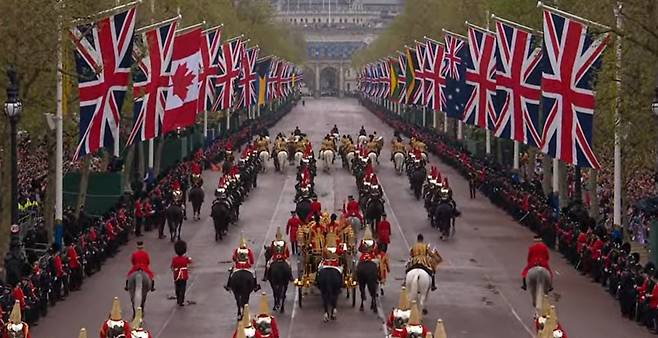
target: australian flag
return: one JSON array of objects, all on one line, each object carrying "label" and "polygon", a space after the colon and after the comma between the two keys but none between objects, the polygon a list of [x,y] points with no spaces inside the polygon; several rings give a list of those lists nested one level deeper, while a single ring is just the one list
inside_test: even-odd
[{"label": "australian flag", "polygon": [[453,34],[446,32],[445,37],[445,49],[441,72],[446,80],[446,87],[444,91],[446,99],[443,109],[447,116],[452,118],[461,119],[466,102],[465,77],[466,66],[465,61],[467,50],[467,44],[464,39]]}]

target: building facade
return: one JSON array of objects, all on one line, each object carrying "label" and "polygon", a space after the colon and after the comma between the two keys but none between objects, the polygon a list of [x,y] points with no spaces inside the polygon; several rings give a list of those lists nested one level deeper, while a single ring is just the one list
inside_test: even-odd
[{"label": "building facade", "polygon": [[351,66],[352,55],[358,50],[366,47],[390,22],[402,9],[404,0],[272,0],[273,8],[277,11],[276,19],[293,27],[304,35],[306,42],[306,63],[304,67],[304,79],[310,91],[317,96],[341,96],[356,90],[357,73]]}]

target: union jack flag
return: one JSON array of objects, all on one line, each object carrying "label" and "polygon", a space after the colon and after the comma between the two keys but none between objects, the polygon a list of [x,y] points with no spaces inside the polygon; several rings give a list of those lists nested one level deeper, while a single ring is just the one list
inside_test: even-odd
[{"label": "union jack flag", "polygon": [[545,9],[543,15],[544,37],[544,58],[547,63],[541,82],[543,108],[546,118],[542,133],[541,150],[546,153],[567,163],[583,167],[601,168],[591,146],[592,136],[593,117],[595,106],[595,96],[593,84],[601,62],[601,56],[606,47],[609,35],[604,33],[595,40],[587,32],[587,26],[581,23]]},{"label": "union jack flag", "polygon": [[256,47],[247,49],[243,47],[242,64],[242,69],[240,78],[238,81],[238,108],[250,107],[251,105],[256,104],[257,100],[256,82],[258,81],[258,76],[255,69],[257,57],[258,59],[259,48]]},{"label": "union jack flag", "polygon": [[282,70],[281,73],[281,78],[279,82],[279,90],[278,90],[280,97],[284,97],[288,95],[289,87],[291,83],[292,79],[291,74],[292,69],[292,65],[288,62],[284,60],[284,65]]},{"label": "union jack flag", "polygon": [[497,118],[494,103],[496,92],[496,81],[495,77],[496,71],[496,42],[494,34],[469,25],[468,32],[468,39],[469,51],[466,61],[466,97],[468,97],[463,114],[462,119],[465,123],[474,125],[484,129],[494,129]]},{"label": "union jack flag", "polygon": [[221,27],[215,27],[203,32],[201,48],[201,70],[199,76],[199,83],[200,87],[198,103],[198,111],[209,111],[213,109],[213,105],[216,101],[215,88],[215,82],[219,69],[218,60],[222,45],[221,42]]},{"label": "union jack flag", "polygon": [[390,90],[389,71],[386,60],[378,62],[379,68],[379,75],[380,87],[379,98],[386,98],[389,96]]},{"label": "union jack flag", "polygon": [[400,72],[398,75],[398,87],[401,94],[399,98],[398,103],[404,103],[406,98],[407,86],[406,80],[407,66],[407,59],[406,54],[398,51],[398,62]]},{"label": "union jack flag", "polygon": [[160,135],[160,127],[163,121],[171,69],[173,45],[177,24],[177,20],[144,32],[141,36],[134,36],[133,60],[137,63],[137,68],[133,73],[133,99],[134,123],[126,145],[132,144],[139,134],[140,141],[152,139]]},{"label": "union jack flag", "polygon": [[275,99],[281,97],[278,91],[279,87],[279,83],[281,82],[282,77],[282,73],[284,66],[283,61],[276,59],[273,63],[270,69],[270,73],[267,79],[267,93],[269,97],[267,101],[271,101]]},{"label": "union jack flag", "polygon": [[453,118],[461,118],[466,101],[465,92],[465,64],[464,59],[466,56],[466,43],[463,39],[452,34],[446,33],[445,38],[444,56],[441,71],[440,71],[446,82],[444,91],[445,97],[445,105],[443,109],[447,116]]},{"label": "union jack flag", "polygon": [[496,25],[497,53],[496,58],[496,76],[497,88],[496,101],[497,119],[495,129],[495,136],[503,138],[507,138],[533,146],[537,146],[542,142],[538,133],[541,74],[543,70],[542,53],[541,48],[535,48],[536,39],[531,33],[497,20]]},{"label": "union jack flag", "polygon": [[427,61],[425,64],[426,73],[425,82],[426,105],[431,109],[435,111],[444,111],[446,103],[444,91],[446,86],[446,80],[445,75],[441,72],[441,68],[444,57],[444,45],[431,39],[426,39],[426,45]]},{"label": "union jack flag", "polygon": [[427,71],[426,64],[428,63],[427,58],[427,48],[426,44],[422,42],[416,41],[416,51],[415,55],[416,59],[415,70],[414,68],[417,89],[415,89],[414,94],[412,98],[412,103],[419,105],[426,105],[427,96],[426,89],[426,81],[428,73]]},{"label": "union jack flag", "polygon": [[366,93],[370,96],[374,96],[376,87],[375,78],[375,66],[372,64],[368,64],[366,67]]},{"label": "union jack flag", "polygon": [[132,63],[131,53],[135,22],[136,9],[135,7],[102,19],[92,24],[78,26],[70,29],[70,35],[76,48],[75,56],[77,72],[79,76],[79,88],[80,116],[79,129],[80,141],[73,156],[73,160],[104,147],[113,147],[118,152],[120,113],[129,80],[129,74]]},{"label": "union jack flag", "polygon": [[241,64],[240,66],[241,48],[244,48],[240,38],[235,38],[228,41],[221,46],[221,51],[218,55],[218,72],[215,81],[216,94],[217,96],[212,110],[215,111],[228,109],[232,107],[235,94],[235,84],[240,74]]}]

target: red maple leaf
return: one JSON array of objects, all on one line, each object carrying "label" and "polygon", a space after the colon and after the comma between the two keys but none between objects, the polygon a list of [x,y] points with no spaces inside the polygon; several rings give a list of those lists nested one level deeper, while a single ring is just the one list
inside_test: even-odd
[{"label": "red maple leaf", "polygon": [[188,88],[192,83],[195,76],[192,72],[188,70],[186,63],[182,63],[178,65],[178,66],[173,76],[172,83],[173,81],[173,94],[180,98],[184,101],[187,96]]}]

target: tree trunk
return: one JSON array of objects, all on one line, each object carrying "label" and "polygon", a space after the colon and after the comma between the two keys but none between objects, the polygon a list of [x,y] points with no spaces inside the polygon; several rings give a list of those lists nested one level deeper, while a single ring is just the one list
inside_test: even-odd
[{"label": "tree trunk", "polygon": [[544,154],[542,162],[543,172],[543,176],[542,185],[544,193],[547,196],[553,191],[552,186],[552,171],[553,167],[552,165],[553,159],[548,155]]},{"label": "tree trunk", "polygon": [[78,196],[76,206],[75,213],[76,217],[80,212],[82,208],[85,204],[87,193],[87,189],[89,180],[90,170],[89,166],[90,166],[92,154],[87,154],[84,158],[80,170],[81,170],[80,175],[80,180]]},{"label": "tree trunk", "polygon": [[596,170],[590,169],[590,173],[588,183],[588,189],[590,196],[590,206],[589,210],[590,216],[598,221],[600,217],[599,214],[599,201],[597,192],[598,180],[598,173]]},{"label": "tree trunk", "polygon": [[135,144],[133,143],[129,148],[125,158],[123,174],[123,191],[132,191],[131,187],[133,167],[134,162]]}]

